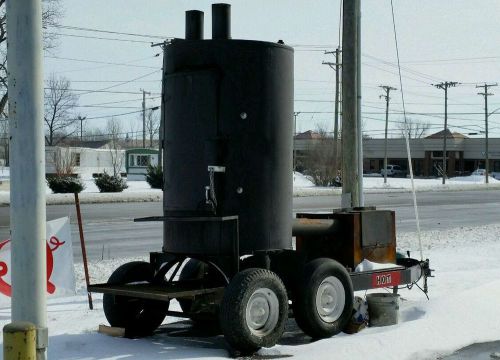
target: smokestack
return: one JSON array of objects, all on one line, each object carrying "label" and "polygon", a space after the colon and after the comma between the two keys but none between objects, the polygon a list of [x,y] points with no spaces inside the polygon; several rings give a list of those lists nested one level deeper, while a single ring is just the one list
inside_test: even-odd
[{"label": "smokestack", "polygon": [[212,4],[212,39],[231,39],[231,25],[230,4],[219,3],[221,4]]},{"label": "smokestack", "polygon": [[197,10],[190,10],[186,12],[186,17],[185,40],[202,40],[204,35],[203,36],[204,24],[204,12]]}]

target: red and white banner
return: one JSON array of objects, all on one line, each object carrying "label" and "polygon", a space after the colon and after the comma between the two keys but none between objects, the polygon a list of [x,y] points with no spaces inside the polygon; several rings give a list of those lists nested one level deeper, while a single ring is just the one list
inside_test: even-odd
[{"label": "red and white banner", "polygon": [[[47,293],[54,296],[69,295],[75,294],[75,278],[73,262],[73,255],[69,217],[66,217],[46,222],[46,240],[47,272]],[[11,239],[0,241],[0,299],[8,299],[11,295],[11,245],[10,247]]]}]

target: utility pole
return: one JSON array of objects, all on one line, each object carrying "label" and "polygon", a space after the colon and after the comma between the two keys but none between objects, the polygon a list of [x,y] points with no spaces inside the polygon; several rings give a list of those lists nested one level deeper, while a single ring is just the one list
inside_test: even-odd
[{"label": "utility pole", "polygon": [[334,174],[336,177],[338,170],[339,166],[338,152],[338,136],[339,114],[339,103],[340,81],[340,72],[341,62],[340,55],[341,51],[339,46],[335,51],[325,51],[325,54],[334,54],[336,59],[335,63],[329,62],[325,62],[321,63],[331,67],[335,69],[336,84],[335,87],[335,95],[334,126],[334,141],[333,162]]},{"label": "utility pole", "polygon": [[434,87],[441,89],[445,91],[445,117],[444,124],[443,147],[443,175],[442,184],[445,184],[445,179],[447,176],[447,152],[446,148],[447,144],[447,110],[448,88],[450,87],[454,87],[458,85],[460,83],[456,82],[451,82],[445,81],[447,82],[442,82],[438,84],[433,84]]},{"label": "utility pole", "polygon": [[9,111],[11,143],[10,164],[11,189],[10,194],[11,262],[11,282],[12,286],[11,317],[13,322],[27,321],[36,325],[36,360],[45,360],[48,343],[48,335],[46,305],[47,268],[46,263],[46,219],[44,129],[43,125],[44,107],[42,16],[41,0],[16,0],[6,2],[8,45],[7,59],[9,72],[8,77]]},{"label": "utility pole", "polygon": [[142,89],[141,90],[143,93],[142,109],[143,125],[143,148],[147,147],[146,146],[146,123],[145,119],[146,105],[146,94],[149,95],[151,95],[151,93],[146,91]]},{"label": "utility pole", "polygon": [[361,131],[358,121],[358,102],[360,94],[358,90],[359,63],[358,50],[359,29],[357,24],[359,19],[360,8],[360,4],[359,0],[343,2],[342,71],[342,141],[342,195],[341,204],[342,208],[346,208],[359,207],[361,203],[360,188],[362,173],[360,174],[359,133]]},{"label": "utility pole", "polygon": [[296,150],[295,138],[297,134],[297,116],[301,113],[299,112],[294,112],[294,128],[293,147],[293,170],[295,173],[296,169],[296,159],[297,155]]},{"label": "utility pole", "polygon": [[489,182],[489,148],[488,143],[489,139],[488,134],[488,96],[495,95],[492,93],[488,93],[488,87],[494,87],[499,85],[497,83],[491,84],[484,83],[484,85],[479,85],[475,88],[484,88],[484,92],[477,94],[484,96],[485,106],[485,183],[488,184]]},{"label": "utility pole", "polygon": [[78,120],[80,121],[81,128],[80,126],[80,141],[82,144],[83,140],[83,120],[87,119],[85,118],[87,117],[78,116]]},{"label": "utility pole", "polygon": [[385,129],[385,133],[384,154],[384,184],[388,183],[387,182],[387,154],[388,132],[388,117],[390,96],[390,91],[393,90],[397,90],[396,88],[389,86],[378,86],[381,88],[385,91],[385,95],[380,95],[379,98],[385,98],[386,102],[386,110]]},{"label": "utility pole", "polygon": [[356,118],[358,132],[357,135],[358,140],[357,144],[358,148],[358,162],[357,160],[358,168],[358,188],[359,198],[358,207],[364,207],[363,174],[364,165],[363,150],[363,140],[361,112],[361,101],[362,97],[361,88],[361,0],[355,0],[356,12],[356,55],[357,65],[356,86],[357,107]]}]

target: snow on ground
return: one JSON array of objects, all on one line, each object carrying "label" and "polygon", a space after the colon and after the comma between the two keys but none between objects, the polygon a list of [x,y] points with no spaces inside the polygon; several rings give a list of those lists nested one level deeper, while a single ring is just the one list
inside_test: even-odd
[{"label": "snow on ground", "polygon": [[[146,201],[161,201],[163,197],[162,191],[158,189],[151,189],[147,181],[127,181],[128,188],[121,193],[99,193],[91,175],[83,175],[83,181],[86,187],[79,197],[81,203],[137,202]],[[413,179],[417,191],[458,191],[467,190],[500,189],[500,181],[490,177],[489,184],[484,184],[484,176],[473,175],[465,177],[449,178],[443,186],[441,178],[429,179]],[[396,192],[411,192],[411,180],[407,178],[388,178],[385,185],[384,180],[379,174],[367,175],[363,178],[365,193]],[[333,187],[316,187],[307,176],[296,172],[293,175],[293,196],[341,195],[342,189]],[[46,190],[48,205],[63,204],[74,204],[74,194],[52,194],[47,185]],[[2,188],[2,181],[8,180],[8,168],[0,170],[0,206],[10,204],[10,195],[7,184],[7,189]]]},{"label": "snow on ground", "polygon": [[[301,333],[293,320],[289,320],[286,333],[280,344],[270,349],[263,349],[258,353],[273,358],[290,355],[295,359],[325,359],[374,360],[435,359],[473,343],[500,339],[500,308],[497,304],[500,297],[500,243],[498,239],[500,232],[500,223],[481,227],[466,227],[451,230],[423,232],[424,258],[429,258],[436,277],[429,280],[429,302],[418,288],[401,291],[400,321],[398,325],[375,328],[367,328],[354,335],[340,334],[332,338],[313,342]],[[228,357],[223,338],[219,336],[204,337],[192,331],[187,322],[169,316],[160,329],[151,337],[133,340],[113,337],[97,333],[98,325],[107,323],[102,310],[102,296],[94,294],[95,311],[88,310],[84,282],[82,263],[75,263],[78,282],[76,296],[64,298],[53,298],[48,300],[48,320],[50,336],[49,358],[80,360],[107,359],[180,359],[193,358],[216,359]],[[92,283],[104,282],[113,270],[121,264],[138,258],[100,261],[90,264]],[[412,257],[419,257],[416,233],[398,233],[398,248],[403,251],[412,250]],[[10,308],[2,308],[0,312],[0,327],[10,322]],[[171,309],[178,310],[178,304],[173,302]],[[366,292],[358,292],[357,296],[364,296]]]},{"label": "snow on ground", "polygon": [[[413,180],[416,191],[455,191],[468,190],[491,189],[500,189],[500,181],[490,176],[489,179],[489,184],[485,184],[484,176],[474,175],[468,176],[451,178],[446,180],[446,184],[442,185],[442,178],[417,178]],[[411,191],[412,186],[410,178],[387,178],[387,183],[384,183],[384,178],[377,174],[365,175],[363,178],[364,193],[394,192],[406,192]],[[325,187],[315,187],[311,181],[307,182],[294,184],[294,196],[305,196],[328,195],[341,194],[341,188]],[[304,179],[308,180],[307,176],[301,175]]]}]

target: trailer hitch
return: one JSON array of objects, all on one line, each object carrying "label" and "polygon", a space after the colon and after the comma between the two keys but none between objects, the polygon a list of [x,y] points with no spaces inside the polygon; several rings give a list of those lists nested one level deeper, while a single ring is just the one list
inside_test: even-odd
[{"label": "trailer hitch", "polygon": [[421,266],[423,277],[423,290],[424,294],[428,297],[427,295],[428,291],[428,278],[432,278],[433,277],[432,272],[436,270],[430,268],[430,263],[429,259],[424,260],[426,261],[421,261]]}]

